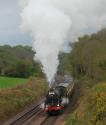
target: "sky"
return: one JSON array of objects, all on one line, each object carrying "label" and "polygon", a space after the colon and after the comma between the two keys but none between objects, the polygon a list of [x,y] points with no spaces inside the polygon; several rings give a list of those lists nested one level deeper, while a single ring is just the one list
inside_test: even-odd
[{"label": "sky", "polygon": [[[8,44],[13,45],[21,44],[26,45],[26,44],[28,45],[32,45],[32,40],[29,34],[22,31],[20,27],[21,23],[22,23],[21,18],[21,8],[19,4],[19,1],[21,0],[0,0],[0,45]],[[91,28],[89,28],[85,30],[84,29],[84,34],[87,33],[95,31],[95,30],[90,27]],[[104,1],[106,0],[101,0]]]},{"label": "sky", "polygon": [[29,35],[24,33],[21,29],[20,27],[21,23],[21,18],[20,11],[21,11],[20,9],[19,0],[0,0],[0,45],[9,44],[14,46],[15,45],[19,44],[26,45],[26,44],[31,45],[31,39]]}]

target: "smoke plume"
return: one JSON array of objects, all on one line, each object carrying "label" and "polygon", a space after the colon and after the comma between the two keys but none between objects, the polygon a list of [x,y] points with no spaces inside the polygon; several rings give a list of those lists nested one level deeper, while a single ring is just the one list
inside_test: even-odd
[{"label": "smoke plume", "polygon": [[50,84],[54,78],[55,75],[59,64],[59,62],[58,58],[59,52],[64,51],[67,46],[69,41],[74,42],[78,37],[88,33],[92,33],[97,31],[106,26],[106,0],[21,0],[22,10],[22,15],[21,13],[22,19],[22,28],[26,31],[30,33],[33,39],[33,49],[36,53],[34,59],[39,61],[42,65],[42,70],[45,74]]}]

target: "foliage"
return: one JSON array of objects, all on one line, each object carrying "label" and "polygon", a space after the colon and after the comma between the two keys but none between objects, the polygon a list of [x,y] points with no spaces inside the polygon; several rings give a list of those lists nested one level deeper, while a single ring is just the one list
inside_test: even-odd
[{"label": "foliage", "polygon": [[73,48],[71,53],[70,54],[70,63],[72,66],[72,74],[79,86],[80,90],[80,96],[78,102],[79,105],[78,106],[73,113],[71,113],[66,121],[66,125],[105,125],[106,123],[106,29],[104,29],[95,34],[89,35],[90,36],[87,35],[83,37],[79,38],[79,40],[75,43],[73,44]]},{"label": "foliage", "polygon": [[18,85],[26,83],[27,79],[19,78],[5,77],[0,77],[0,89],[2,89],[14,87]]},{"label": "foliage", "polygon": [[71,75],[72,67],[70,59],[70,53],[61,53],[59,56],[60,63],[58,69],[58,74],[63,76],[64,75],[66,74]]},{"label": "foliage", "polygon": [[104,124],[103,123],[105,124],[104,121],[106,117],[106,83],[102,83],[100,84],[99,84],[93,87],[94,88],[90,91],[92,91],[92,96],[90,93],[89,97],[90,95],[90,102],[88,108],[91,112],[91,116],[89,122],[87,122],[91,125],[95,125],[93,124],[98,125],[98,123]]},{"label": "foliage", "polygon": [[73,48],[71,54],[71,62],[73,70],[73,76],[78,78],[79,77],[86,75],[91,78],[100,80],[102,79],[106,79],[106,29],[105,29],[101,31],[96,34],[91,35],[82,37],[83,38],[79,38],[78,42],[76,42],[73,46]]},{"label": "foliage", "polygon": [[0,75],[5,76],[20,77],[26,77],[24,78],[31,76],[42,76],[42,72],[41,72],[39,64],[34,62],[33,57],[34,56],[34,52],[32,51],[31,47],[27,46],[18,46],[12,47],[8,45],[3,45],[5,46],[0,46]]},{"label": "foliage", "polygon": [[66,121],[66,125],[86,125],[84,124],[89,125],[105,125],[106,121],[106,93],[106,83],[99,83],[95,85],[91,88],[85,88],[85,90],[83,90],[83,95],[82,92],[79,100],[80,103],[76,110],[71,114],[69,115],[67,120]]},{"label": "foliage", "polygon": [[71,114],[70,115],[67,119],[66,121],[66,125],[76,125],[77,121],[77,114],[75,113]]}]

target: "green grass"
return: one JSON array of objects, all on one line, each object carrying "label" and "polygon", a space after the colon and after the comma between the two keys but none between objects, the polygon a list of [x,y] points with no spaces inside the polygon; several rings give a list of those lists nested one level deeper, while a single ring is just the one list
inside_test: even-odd
[{"label": "green grass", "polygon": [[5,77],[0,77],[0,89],[11,88],[16,86],[20,84],[23,84],[28,80],[23,78],[19,78]]}]

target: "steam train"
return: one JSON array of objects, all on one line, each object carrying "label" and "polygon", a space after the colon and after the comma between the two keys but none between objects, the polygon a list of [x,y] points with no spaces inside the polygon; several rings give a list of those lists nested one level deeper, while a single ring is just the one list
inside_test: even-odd
[{"label": "steam train", "polygon": [[49,115],[57,113],[60,113],[64,111],[65,107],[69,104],[70,100],[71,95],[72,96],[74,89],[75,85],[72,81],[71,83],[61,83],[55,87],[51,88],[48,92],[46,96],[45,104],[44,109]]}]

